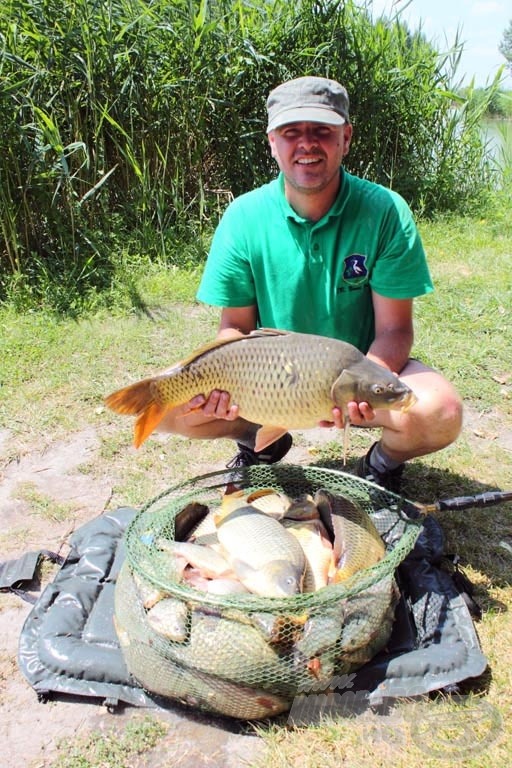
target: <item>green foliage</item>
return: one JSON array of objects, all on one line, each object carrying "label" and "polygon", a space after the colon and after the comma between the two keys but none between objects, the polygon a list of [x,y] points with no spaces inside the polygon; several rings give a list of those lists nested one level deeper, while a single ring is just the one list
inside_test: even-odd
[{"label": "green foliage", "polygon": [[374,22],[368,13],[351,3],[317,1],[302,3],[303,12],[296,25],[310,42],[309,48],[299,45],[295,71],[321,71],[343,81],[351,96],[351,113],[355,128],[355,138],[346,164],[349,170],[396,189],[403,194],[415,211],[429,215],[437,211],[464,211],[474,207],[491,178],[485,155],[479,124],[487,103],[474,101],[472,88],[465,99],[458,98],[452,86],[463,46],[456,40],[450,52],[442,55],[426,40],[421,31],[413,33],[401,22],[399,12],[391,19],[382,18]]},{"label": "green foliage", "polygon": [[504,91],[498,90],[493,93],[488,103],[487,108],[488,114],[494,117],[503,118],[512,117],[512,94]]},{"label": "green foliage", "polygon": [[461,53],[458,41],[448,54],[440,55],[420,33],[411,34],[398,16],[373,21],[366,6],[347,0],[251,0],[150,0],[112,0],[108,3],[92,3],[87,0],[8,0],[0,6],[0,217],[0,297],[24,306],[42,305],[77,314],[127,276],[123,266],[127,252],[181,266],[202,263],[212,226],[231,197],[267,180],[274,170],[265,135],[265,98],[270,89],[285,78],[311,73],[328,75],[343,81],[351,96],[356,135],[347,168],[401,191],[417,212],[472,209],[491,180],[478,123],[486,102],[455,97],[450,86]]}]

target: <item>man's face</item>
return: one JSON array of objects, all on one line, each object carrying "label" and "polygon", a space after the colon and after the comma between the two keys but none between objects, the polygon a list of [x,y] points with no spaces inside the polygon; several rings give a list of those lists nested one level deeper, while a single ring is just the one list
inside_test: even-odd
[{"label": "man's face", "polygon": [[269,139],[272,155],[276,160],[288,184],[296,190],[307,194],[322,191],[337,179],[343,158],[348,152],[353,129],[350,124],[335,126],[323,123],[305,122],[296,122],[285,125],[270,132]]}]

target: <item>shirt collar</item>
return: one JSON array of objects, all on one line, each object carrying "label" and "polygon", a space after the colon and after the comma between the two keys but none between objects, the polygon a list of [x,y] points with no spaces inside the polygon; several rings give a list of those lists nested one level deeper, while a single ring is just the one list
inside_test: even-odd
[{"label": "shirt collar", "polygon": [[[327,222],[330,217],[339,215],[344,207],[349,193],[347,177],[351,175],[341,167],[340,188],[336,198],[330,209],[315,225],[319,226]],[[286,198],[284,184],[284,175],[281,171],[276,180],[276,190],[284,215],[300,224],[311,224],[312,222],[296,213]]]}]

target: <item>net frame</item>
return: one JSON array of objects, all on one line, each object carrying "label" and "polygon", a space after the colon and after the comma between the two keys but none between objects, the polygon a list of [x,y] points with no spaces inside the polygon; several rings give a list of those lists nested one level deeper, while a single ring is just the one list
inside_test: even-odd
[{"label": "net frame", "polygon": [[[360,593],[394,571],[414,546],[421,528],[421,521],[410,517],[406,510],[410,510],[411,502],[404,498],[366,480],[338,470],[308,466],[285,464],[257,465],[229,471],[221,470],[192,478],[169,488],[145,504],[129,526],[125,536],[127,559],[133,571],[156,587],[180,599],[221,609],[236,608],[242,612],[263,610],[278,613],[300,613],[303,609],[313,608]],[[234,482],[240,488],[250,492],[270,487],[293,498],[323,488],[331,492],[345,495],[357,503],[371,518],[385,542],[386,554],[380,562],[360,571],[346,581],[327,586],[316,592],[299,594],[286,598],[263,597],[252,594],[241,594],[222,596],[205,593],[181,581],[169,568],[169,558],[158,550],[154,542],[161,537],[174,541],[176,516],[191,502],[206,504],[211,512],[220,506],[222,495],[228,485]]]}]

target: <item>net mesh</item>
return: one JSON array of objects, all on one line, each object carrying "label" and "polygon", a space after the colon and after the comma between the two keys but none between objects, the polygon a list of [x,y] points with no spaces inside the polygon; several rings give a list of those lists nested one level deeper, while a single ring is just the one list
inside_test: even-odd
[{"label": "net mesh", "polygon": [[173,557],[161,547],[161,541],[186,541],[203,514],[219,509],[226,486],[234,481],[233,471],[212,473],[180,483],[145,505],[126,532],[127,556],[116,585],[115,624],[129,671],[149,692],[215,713],[248,720],[272,716],[289,709],[296,694],[327,689],[335,677],[349,673],[366,663],[385,645],[391,632],[398,593],[394,577],[395,569],[413,547],[421,525],[404,514],[406,500],[364,480],[341,472],[320,468],[276,464],[236,469],[236,486],[250,492],[271,488],[295,500],[322,490],[352,500],[377,530],[386,548],[380,561],[360,569],[344,580],[313,591],[286,597],[265,597],[250,593],[219,595],[203,591],[184,581]]}]

